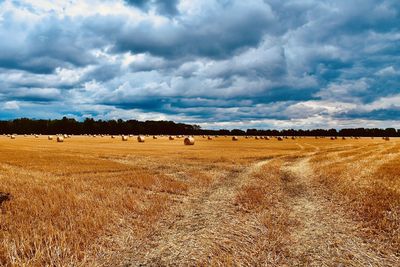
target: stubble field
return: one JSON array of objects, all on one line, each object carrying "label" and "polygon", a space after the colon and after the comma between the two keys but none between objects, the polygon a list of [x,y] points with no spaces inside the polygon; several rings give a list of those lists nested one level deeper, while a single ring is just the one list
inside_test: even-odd
[{"label": "stubble field", "polygon": [[0,266],[178,266],[199,265],[338,266],[400,266],[400,140],[385,141],[380,138],[370,138],[338,140],[308,138],[277,140],[260,140],[240,138],[234,143],[230,138],[220,137],[209,140],[197,136],[195,146],[183,146],[183,139],[168,140],[165,136],[158,139],[147,138],[144,143],[138,143],[134,137],[123,143],[120,138],[75,136],[60,143],[48,140],[46,135],[36,138],[19,136],[14,140],[1,136],[0,141]]}]

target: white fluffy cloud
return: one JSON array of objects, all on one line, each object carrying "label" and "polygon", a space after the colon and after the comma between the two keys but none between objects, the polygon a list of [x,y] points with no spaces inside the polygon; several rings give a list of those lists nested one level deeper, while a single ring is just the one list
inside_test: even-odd
[{"label": "white fluffy cloud", "polygon": [[4,103],[4,107],[2,107],[6,110],[18,110],[19,108],[18,102],[16,101],[8,101]]}]

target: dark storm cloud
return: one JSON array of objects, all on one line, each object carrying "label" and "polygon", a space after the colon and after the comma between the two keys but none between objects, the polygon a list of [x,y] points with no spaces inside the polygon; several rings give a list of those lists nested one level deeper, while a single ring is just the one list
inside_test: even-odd
[{"label": "dark storm cloud", "polygon": [[[246,47],[255,46],[262,40],[264,32],[268,29],[272,19],[272,15],[268,6],[259,3],[256,5],[232,4],[225,7],[224,9],[222,4],[218,4],[209,14],[206,9],[198,15],[200,16],[193,18],[179,18],[176,23],[172,21],[160,26],[148,21],[136,24],[128,23],[122,19],[110,18],[109,23],[104,23],[94,18],[87,20],[87,28],[91,31],[102,31],[104,36],[112,37],[115,45],[113,50],[116,52],[149,53],[153,55],[170,58],[177,57],[185,58],[195,56],[203,56],[213,58],[221,58],[229,56],[235,52]],[[136,5],[148,5],[148,2],[139,1]],[[163,0],[164,5],[168,5]]]},{"label": "dark storm cloud", "polygon": [[80,37],[78,23],[69,20],[52,17],[45,18],[35,25],[28,25],[27,22],[20,22],[18,17],[13,14],[6,13],[3,17],[3,22],[0,29],[0,59],[0,67],[8,69],[18,69],[40,74],[47,74],[51,73],[58,67],[81,67],[95,62],[95,58],[86,50],[93,45],[90,35],[84,38]]},{"label": "dark storm cloud", "polygon": [[372,119],[375,120],[397,120],[400,116],[400,107],[392,107],[394,108],[384,109],[378,109],[371,111],[359,111],[353,110],[342,114],[338,114],[338,117],[341,118],[363,119],[368,120]]},{"label": "dark storm cloud", "polygon": [[85,81],[91,80],[95,80],[99,82],[105,82],[113,79],[118,76],[121,72],[121,66],[118,64],[103,64],[105,65],[100,65],[96,67],[92,70],[86,74],[82,80],[87,80]]},{"label": "dark storm cloud", "polygon": [[172,16],[177,15],[179,12],[177,8],[177,3],[178,5],[179,0],[125,0],[126,3],[137,7],[147,11],[152,7],[155,7],[156,11],[160,13],[165,15]]},{"label": "dark storm cloud", "polygon": [[52,88],[26,88],[20,87],[22,88],[11,88],[8,90],[2,90],[2,101],[13,100],[21,101],[25,102],[42,103],[58,101],[62,100],[62,95],[60,89]]}]

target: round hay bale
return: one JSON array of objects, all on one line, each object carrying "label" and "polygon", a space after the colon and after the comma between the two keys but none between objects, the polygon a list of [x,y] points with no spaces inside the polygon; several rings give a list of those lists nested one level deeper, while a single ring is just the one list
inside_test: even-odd
[{"label": "round hay bale", "polygon": [[169,140],[174,140],[176,138],[173,136],[169,136]]},{"label": "round hay bale", "polygon": [[57,142],[64,142],[64,137],[62,136],[58,136],[57,138]]},{"label": "round hay bale", "polygon": [[122,135],[121,140],[124,141],[128,141],[128,136],[126,136]]},{"label": "round hay bale", "polygon": [[283,141],[283,138],[282,137],[278,137],[277,140],[279,141]]},{"label": "round hay bale", "polygon": [[271,139],[267,136],[265,136],[264,138],[265,140],[269,140]]},{"label": "round hay bale", "polygon": [[145,142],[145,136],[140,135],[137,137],[137,141],[141,143]]},{"label": "round hay bale", "polygon": [[389,137],[385,137],[384,140],[386,141],[390,141],[390,138]]},{"label": "round hay bale", "polygon": [[36,139],[37,138],[40,137],[36,134],[34,135]]},{"label": "round hay bale", "polygon": [[342,137],[342,140],[346,140],[346,137]]},{"label": "round hay bale", "polygon": [[49,135],[48,138],[48,140],[53,140],[53,136]]},{"label": "round hay bale", "polygon": [[232,139],[232,141],[238,141],[238,137],[237,136],[233,136]]},{"label": "round hay bale", "polygon": [[153,139],[157,139],[157,136],[153,136]]},{"label": "round hay bale", "polygon": [[115,139],[115,136],[113,135],[110,137],[113,139]]},{"label": "round hay bale", "polygon": [[208,140],[212,140],[213,139],[212,136],[208,136]]},{"label": "round hay bale", "polygon": [[193,137],[189,136],[185,138],[184,141],[184,145],[194,145],[195,141],[195,139]]},{"label": "round hay bale", "polygon": [[10,138],[12,139],[16,139],[16,135],[11,135]]}]

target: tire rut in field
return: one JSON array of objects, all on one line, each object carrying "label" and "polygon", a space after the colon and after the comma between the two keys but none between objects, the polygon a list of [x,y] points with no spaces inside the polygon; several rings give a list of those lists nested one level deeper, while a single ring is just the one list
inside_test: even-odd
[{"label": "tire rut in field", "polygon": [[265,228],[261,227],[256,219],[252,220],[238,215],[233,201],[239,188],[246,183],[247,178],[271,160],[266,160],[252,165],[241,172],[235,173],[223,178],[206,191],[194,197],[189,198],[183,203],[174,208],[173,214],[156,226],[157,231],[150,239],[143,242],[138,247],[131,249],[131,254],[123,264],[125,266],[160,266],[170,265],[181,266],[196,265],[200,263],[209,264],[218,257],[227,253],[235,259],[240,259],[242,264],[251,265],[252,253],[256,253],[252,246],[255,238],[264,235]]},{"label": "tire rut in field", "polygon": [[309,162],[310,157],[306,157],[299,160],[293,164],[287,165],[282,168],[283,177],[288,195],[288,203],[291,208],[291,217],[299,223],[291,229],[293,241],[291,247],[289,248],[291,265],[300,266],[391,266],[396,263],[396,259],[383,258],[376,250],[357,236],[357,226],[339,205],[341,204],[334,203],[330,200],[328,195],[316,184],[312,182],[313,172]]}]

